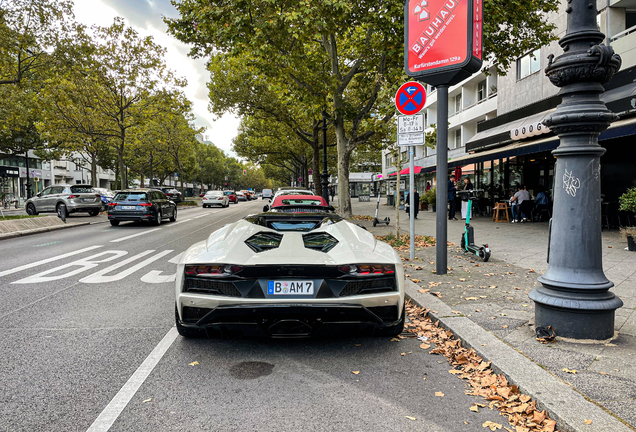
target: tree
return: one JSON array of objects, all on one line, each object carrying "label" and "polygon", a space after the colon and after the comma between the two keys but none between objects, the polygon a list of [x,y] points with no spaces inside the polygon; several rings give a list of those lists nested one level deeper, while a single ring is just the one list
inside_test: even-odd
[{"label": "tree", "polygon": [[[253,68],[271,81],[270,87],[281,93],[291,88],[302,95],[302,102],[314,104],[329,103],[322,108],[328,112],[335,128],[338,153],[339,212],[347,216],[351,215],[348,179],[350,158],[354,149],[376,134],[388,134],[387,127],[394,113],[393,108],[379,97],[383,90],[394,88],[402,77],[403,7],[401,2],[382,2],[378,0],[302,2],[287,0],[254,0],[247,5],[241,0],[232,0],[210,4],[208,0],[190,0],[175,4],[181,16],[176,19],[166,19],[171,33],[181,40],[194,45],[191,54],[195,56],[212,56],[219,51],[247,59],[244,68]],[[493,0],[485,2],[485,17],[490,20],[490,35],[485,36],[484,51],[503,65],[515,58],[519,46],[539,46],[551,39],[551,27],[539,12],[555,10],[556,5],[546,0],[520,0],[513,13],[508,1],[505,5]],[[504,33],[509,40],[501,41]]]}]

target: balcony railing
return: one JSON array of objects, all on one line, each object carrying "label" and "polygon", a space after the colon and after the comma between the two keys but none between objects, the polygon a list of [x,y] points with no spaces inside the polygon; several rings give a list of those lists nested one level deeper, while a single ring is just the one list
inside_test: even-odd
[{"label": "balcony railing", "polygon": [[613,42],[632,33],[636,32],[636,26],[633,26],[615,35],[610,38],[610,42]]}]

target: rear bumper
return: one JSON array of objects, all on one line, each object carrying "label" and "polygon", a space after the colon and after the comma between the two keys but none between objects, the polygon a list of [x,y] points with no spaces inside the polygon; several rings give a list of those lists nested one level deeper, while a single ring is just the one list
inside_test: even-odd
[{"label": "rear bumper", "polygon": [[108,213],[108,220],[121,221],[149,221],[155,219],[156,215],[151,213],[145,214],[112,214]]},{"label": "rear bumper", "polygon": [[101,210],[102,206],[102,202],[100,201],[96,203],[86,204],[82,204],[66,203],[66,207],[69,213],[82,212],[88,212],[92,211]]},{"label": "rear bumper", "polygon": [[404,311],[399,305],[387,306],[366,307],[360,304],[336,303],[294,304],[244,304],[222,305],[212,309],[185,306],[181,308],[180,325],[187,328],[205,329],[209,336],[226,337],[235,335],[252,336],[265,336],[275,338],[309,337],[339,334],[352,334],[371,335],[400,326]]}]

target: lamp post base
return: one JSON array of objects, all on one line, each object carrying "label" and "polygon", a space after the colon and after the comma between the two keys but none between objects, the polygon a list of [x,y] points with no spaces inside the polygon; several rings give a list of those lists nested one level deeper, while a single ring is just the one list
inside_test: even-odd
[{"label": "lamp post base", "polygon": [[615,310],[622,306],[623,302],[609,291],[586,294],[561,291],[542,286],[532,291],[529,296],[535,303],[535,324],[546,328],[550,325],[558,336],[573,339],[604,340],[612,338],[614,334]]}]

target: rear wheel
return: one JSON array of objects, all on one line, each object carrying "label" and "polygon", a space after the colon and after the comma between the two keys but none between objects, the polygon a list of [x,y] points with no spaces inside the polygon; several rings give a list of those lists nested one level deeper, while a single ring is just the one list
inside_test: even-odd
[{"label": "rear wheel", "polygon": [[99,210],[93,210],[88,212],[90,216],[92,216],[93,217],[98,215],[99,214]]},{"label": "rear wheel", "polygon": [[169,220],[172,222],[175,222],[177,218],[177,211],[176,206],[173,211],[172,215]]},{"label": "rear wheel", "polygon": [[162,215],[160,209],[157,213],[156,219],[153,222],[153,224],[157,226],[161,225],[162,219]]},{"label": "rear wheel", "polygon": [[34,204],[30,203],[27,205],[26,212],[29,215],[38,215],[38,213]]},{"label": "rear wheel", "polygon": [[396,325],[389,327],[384,328],[378,331],[377,336],[388,336],[395,337],[401,334],[404,330],[406,309],[405,305],[403,305],[403,310],[402,315],[400,319]]},{"label": "rear wheel", "polygon": [[68,214],[67,208],[65,204],[61,203],[59,203],[56,208],[56,212],[60,218],[64,220],[67,218]]},{"label": "rear wheel", "polygon": [[481,259],[485,262],[487,262],[489,259],[491,254],[483,248],[482,247],[479,251],[479,255]]},{"label": "rear wheel", "polygon": [[121,221],[114,220],[110,220],[111,227],[112,226],[119,226],[120,222]]},{"label": "rear wheel", "polygon": [[175,322],[178,333],[182,336],[188,338],[205,338],[207,335],[205,329],[195,328],[190,328],[182,326],[179,318],[178,311],[175,304]]}]

